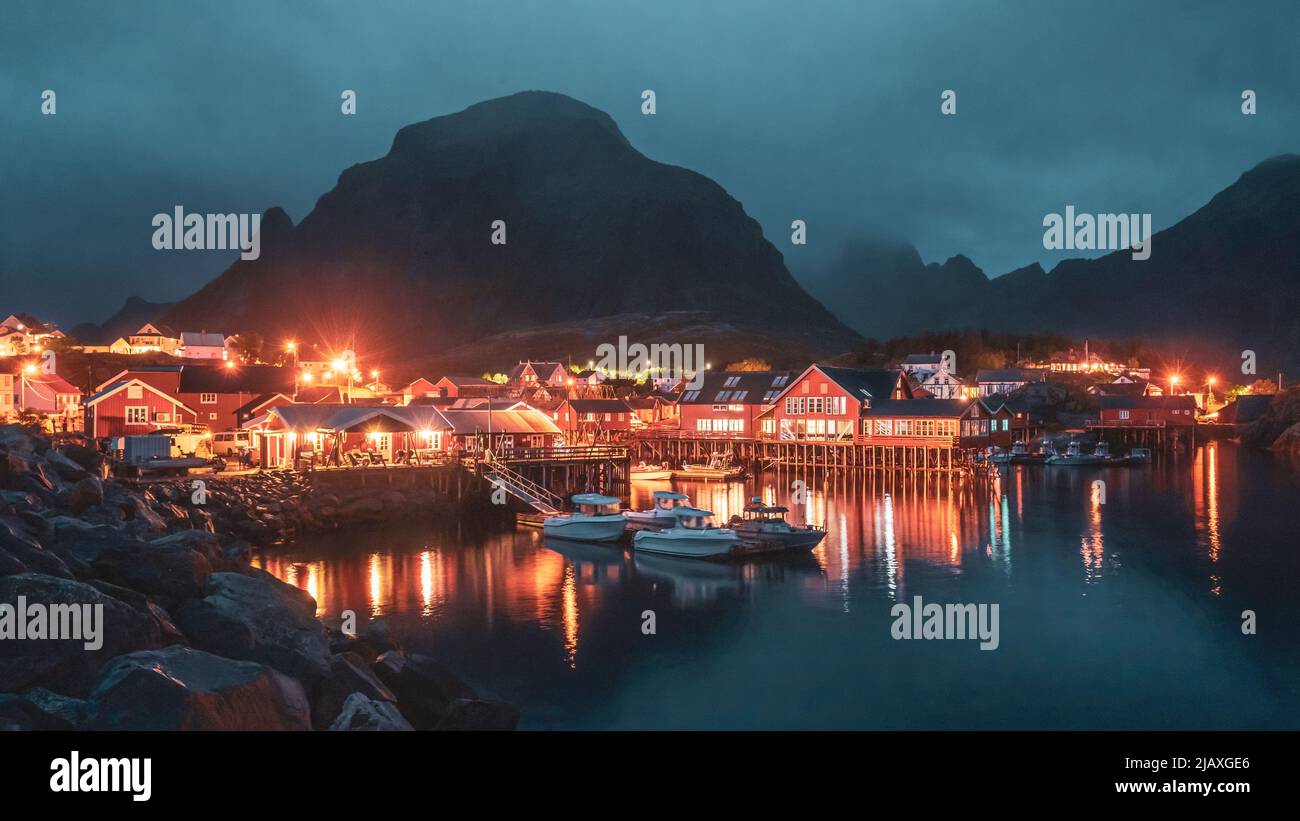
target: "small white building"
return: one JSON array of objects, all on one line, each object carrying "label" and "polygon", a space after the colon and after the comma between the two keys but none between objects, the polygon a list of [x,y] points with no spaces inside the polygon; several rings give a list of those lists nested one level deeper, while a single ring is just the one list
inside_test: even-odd
[{"label": "small white building", "polygon": [[962,398],[964,382],[943,368],[941,368],[920,381],[920,387],[936,399],[957,399]]},{"label": "small white building", "polygon": [[189,359],[200,359],[223,360],[227,359],[228,354],[225,335],[220,333],[202,332],[181,332],[180,337],[179,357]]}]

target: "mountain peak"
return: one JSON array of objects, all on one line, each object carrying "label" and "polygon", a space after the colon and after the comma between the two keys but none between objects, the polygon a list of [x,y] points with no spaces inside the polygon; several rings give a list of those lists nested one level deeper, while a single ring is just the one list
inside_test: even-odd
[{"label": "mountain peak", "polygon": [[395,137],[390,154],[397,155],[434,150],[451,142],[475,141],[519,135],[536,136],[540,134],[589,129],[605,133],[627,148],[632,147],[608,113],[568,96],[557,92],[535,90],[521,92],[473,104],[459,112],[439,116],[403,127]]}]

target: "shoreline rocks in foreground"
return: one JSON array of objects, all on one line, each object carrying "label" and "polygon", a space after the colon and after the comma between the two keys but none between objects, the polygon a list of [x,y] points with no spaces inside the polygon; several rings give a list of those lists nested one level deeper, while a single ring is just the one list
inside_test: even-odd
[{"label": "shoreline rocks in foreground", "polygon": [[297,474],[262,474],[224,479],[205,477],[206,505],[191,504],[188,480],[137,487],[98,478],[100,454],[75,444],[53,449],[48,439],[17,425],[0,426],[0,602],[13,622],[20,600],[69,617],[94,611],[100,620],[95,640],[9,637],[0,618],[0,729],[174,730],[310,730],[515,729],[520,713],[511,705],[483,699],[431,657],[405,653],[380,621],[355,637],[329,629],[315,617],[316,603],[309,594],[251,566],[252,544],[352,522],[379,521],[402,510],[455,510],[449,501],[430,490],[381,489],[345,503],[330,494],[315,494]]}]

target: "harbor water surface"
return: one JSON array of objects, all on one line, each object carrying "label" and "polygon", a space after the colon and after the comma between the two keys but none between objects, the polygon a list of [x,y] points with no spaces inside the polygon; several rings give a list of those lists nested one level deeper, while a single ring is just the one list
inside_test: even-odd
[{"label": "harbor water surface", "polygon": [[[717,563],[636,554],[622,547],[550,542],[531,529],[471,536],[416,523],[308,540],[261,554],[260,565],[315,595],[320,617],[334,624],[344,610],[390,623],[409,651],[434,655],[484,694],[518,704],[523,728],[925,728],[1065,728],[1069,729],[1300,728],[1300,473],[1284,461],[1214,443],[1188,455],[1130,468],[1011,466],[990,489],[938,477],[765,473],[744,483],[674,484],[724,521],[752,496],[792,507],[791,519],[826,525],[828,537],[811,555]],[[896,640],[890,608],[918,597],[926,604],[998,604],[998,648],[983,651],[976,640]],[[635,484],[633,506],[648,508],[650,492],[668,483]],[[1243,611],[1253,611],[1253,635],[1243,632]],[[806,504],[792,504],[792,495],[806,485]]]}]

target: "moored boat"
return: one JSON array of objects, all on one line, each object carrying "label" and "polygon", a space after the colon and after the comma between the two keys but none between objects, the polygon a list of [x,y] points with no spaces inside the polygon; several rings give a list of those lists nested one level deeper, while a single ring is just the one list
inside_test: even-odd
[{"label": "moored boat", "polygon": [[575,512],[546,517],[543,522],[543,532],[547,536],[579,541],[616,541],[621,537],[626,527],[626,521],[619,509],[620,499],[596,494],[577,494],[572,497]]},{"label": "moored boat", "polygon": [[674,472],[667,464],[655,465],[648,465],[644,463],[640,463],[630,468],[630,479],[640,481],[648,481],[669,480],[673,478]]},{"label": "moored boat", "polygon": [[709,461],[703,464],[683,462],[681,469],[673,472],[674,478],[687,479],[720,480],[726,481],[742,479],[744,475],[744,471],[741,467],[732,465],[730,455],[716,451],[710,457]]},{"label": "moored boat", "polygon": [[1076,466],[1101,465],[1112,462],[1108,444],[1104,440],[1098,442],[1092,453],[1084,453],[1081,443],[1073,439],[1069,444],[1065,454],[1055,454],[1048,457],[1046,461],[1049,465]]},{"label": "moored boat", "polygon": [[740,549],[759,552],[792,551],[811,551],[826,537],[826,530],[811,525],[799,526],[791,525],[785,518],[788,508],[780,506],[767,506],[760,504],[756,498],[750,505],[746,506],[742,515],[732,517],[728,526],[736,532]]},{"label": "moored boat", "polygon": [[1142,447],[1134,447],[1129,450],[1128,454],[1121,458],[1116,460],[1117,464],[1130,465],[1138,465],[1151,463],[1153,459],[1152,451],[1148,448]]},{"label": "moored boat", "polygon": [[1043,462],[1046,458],[1047,454],[1041,452],[1035,453],[1031,452],[1028,442],[1019,441],[1014,443],[1008,455],[1008,462],[1014,464],[1030,464]]},{"label": "moored boat", "polygon": [[729,555],[739,542],[735,530],[716,527],[713,523],[713,512],[684,506],[675,509],[676,523],[673,527],[663,530],[643,530],[634,534],[633,544],[636,551],[689,558],[719,558]]},{"label": "moored boat", "polygon": [[650,510],[640,511],[624,510],[623,515],[627,522],[628,529],[633,531],[646,530],[662,530],[676,525],[676,509],[689,505],[689,498],[686,494],[670,491],[656,491],[652,494],[653,504]]}]

